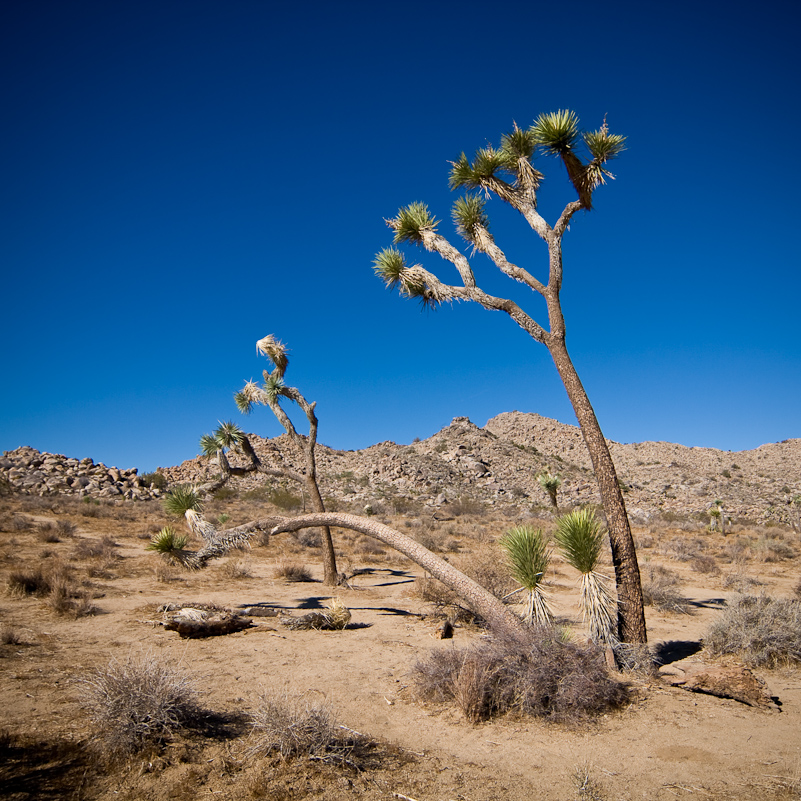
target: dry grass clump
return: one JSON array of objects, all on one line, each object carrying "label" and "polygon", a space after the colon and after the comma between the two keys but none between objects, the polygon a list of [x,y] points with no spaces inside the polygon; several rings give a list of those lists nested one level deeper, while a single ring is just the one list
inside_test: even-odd
[{"label": "dry grass clump", "polygon": [[335,762],[340,761],[347,753],[346,740],[342,736],[343,731],[336,723],[329,704],[312,700],[308,694],[296,694],[286,691],[261,695],[255,712],[251,713],[252,730],[249,755],[261,755],[278,754],[283,759],[297,757],[318,759]]},{"label": "dry grass clump", "polygon": [[508,567],[503,560],[498,558],[497,548],[488,546],[479,546],[458,559],[457,567],[463,572],[499,599],[503,599],[520,586],[515,581]]},{"label": "dry grass clump", "polygon": [[5,624],[0,625],[0,644],[5,645],[19,645],[25,642],[24,638],[19,633],[17,629],[11,624],[3,623]]},{"label": "dry grass clump", "polygon": [[273,569],[273,577],[277,579],[282,579],[288,582],[310,582],[314,581],[312,574],[306,566],[298,562],[282,561]]},{"label": "dry grass clump", "polygon": [[32,569],[15,570],[10,573],[7,579],[7,589],[10,594],[19,597],[28,595],[32,595],[38,597],[44,597],[50,592],[52,584],[49,572],[40,567]]},{"label": "dry grass clump", "polygon": [[253,577],[251,566],[248,561],[242,560],[229,560],[219,568],[219,575],[224,578],[230,580],[241,580]]},{"label": "dry grass clump", "polygon": [[623,704],[629,697],[628,686],[612,678],[607,671],[602,650],[592,645],[580,645],[566,641],[552,628],[538,627],[522,638],[498,634],[483,642],[465,649],[445,649],[434,651],[414,665],[412,678],[419,696],[425,700],[456,704],[468,720],[473,722],[510,712],[541,717],[558,722],[575,722]]},{"label": "dry grass clump", "polygon": [[113,658],[106,667],[98,669],[88,676],[80,679],[81,699],[91,719],[95,740],[102,750],[114,756],[123,756],[161,745],[179,730],[198,726],[206,716],[197,703],[199,694],[185,673],[162,662],[149,653],[138,657],[130,656],[122,663]]},{"label": "dry grass clump", "polygon": [[682,583],[681,578],[673,571],[661,565],[649,564],[643,573],[642,580],[642,587],[644,604],[654,606],[658,611],[688,613],[688,608],[685,600],[678,591]]},{"label": "dry grass clump", "polygon": [[758,596],[743,595],[732,600],[719,618],[710,628],[704,640],[705,647],[714,655],[734,654],[750,665],[760,667],[772,667],[801,661],[801,600],[772,598],[763,594]]},{"label": "dry grass clump", "polygon": [[690,568],[696,572],[709,575],[716,575],[720,573],[720,569],[717,564],[715,557],[709,554],[697,554],[690,562]]}]

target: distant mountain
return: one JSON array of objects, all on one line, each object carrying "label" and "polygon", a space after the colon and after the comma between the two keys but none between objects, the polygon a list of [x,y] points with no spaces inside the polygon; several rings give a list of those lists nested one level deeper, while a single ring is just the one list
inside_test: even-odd
[{"label": "distant mountain", "polygon": [[[600,502],[590,460],[579,429],[535,414],[508,412],[494,417],[482,429],[463,416],[455,418],[450,425],[427,439],[405,446],[386,441],[359,451],[338,451],[320,445],[317,452],[322,492],[339,505],[358,508],[368,505],[401,511],[414,507],[428,507],[446,513],[450,504],[470,502],[516,508],[522,513],[536,507],[548,508],[548,499],[535,476],[544,468],[561,475],[560,505],[566,507]],[[732,452],[657,442],[622,444],[609,441],[632,521],[642,523],[658,513],[704,516],[716,500],[722,500],[728,516],[756,522],[793,522],[799,507],[791,501],[801,493],[801,440],[793,439],[748,451]],[[200,457],[162,471],[170,482],[204,481],[216,473],[216,465]],[[269,440],[253,435],[252,441],[257,452],[266,463],[295,465],[286,435]],[[250,489],[268,482],[263,478],[249,478],[231,485]]]}]

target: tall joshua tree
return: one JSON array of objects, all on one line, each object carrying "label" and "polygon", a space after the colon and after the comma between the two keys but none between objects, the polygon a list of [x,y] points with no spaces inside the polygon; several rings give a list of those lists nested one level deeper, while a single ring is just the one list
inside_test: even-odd
[{"label": "tall joshua tree", "polygon": [[[257,342],[257,350],[273,363],[273,371],[263,371],[264,383],[261,387],[251,380],[233,397],[240,411],[249,415],[254,405],[261,404],[268,406],[286,431],[304,466],[299,472],[286,467],[276,468],[265,466],[255,452],[246,434],[234,423],[222,423],[213,434],[203,436],[199,442],[205,456],[217,458],[221,473],[220,480],[203,488],[208,492],[218,488],[233,476],[240,476],[255,472],[299,482],[309,495],[314,511],[319,513],[326,512],[318,484],[315,451],[317,439],[318,422],[315,413],[316,402],[309,403],[298,389],[285,384],[284,377],[288,364],[287,347],[269,334]],[[327,585],[335,586],[339,579],[330,527],[322,526],[324,581]],[[306,436],[299,434],[280,402],[282,397],[296,403],[306,415],[309,425],[309,432]],[[226,454],[229,449],[241,454],[248,463],[243,467],[231,467]]]},{"label": "tall joshua tree", "polygon": [[[511,300],[490,295],[477,286],[470,260],[437,231],[439,223],[423,202],[413,202],[386,223],[394,232],[394,244],[412,243],[439,255],[456,268],[461,283],[447,284],[420,264],[409,265],[397,247],[383,249],[374,260],[375,273],[391,288],[397,287],[403,296],[421,299],[425,305],[435,307],[449,300],[476,301],[486,309],[505,312],[536,341],[547,346],[570,399],[592,461],[608,525],[618,592],[618,635],[623,642],[645,643],[646,631],[638,562],[625,506],[611,455],[595,414],[566,347],[566,327],[560,300],[563,276],[562,239],[574,215],[580,210],[591,210],[594,190],[612,176],[605,165],[624,149],[625,137],[609,132],[606,122],[596,131],[581,133],[576,113],[562,110],[542,115],[525,131],[515,124],[512,131],[503,136],[499,147],[488,146],[477,151],[471,162],[464,153],[451,165],[450,188],[471,190],[454,202],[452,215],[457,231],[474,249],[486,255],[507,276],[526,285],[545,300],[548,322],[542,325]],[[518,211],[547,247],[549,268],[547,282],[542,282],[529,271],[509,261],[490,232],[483,194],[488,197],[495,195]],[[537,151],[560,158],[578,198],[567,204],[552,226],[537,212],[537,194],[543,175],[532,164]]]}]

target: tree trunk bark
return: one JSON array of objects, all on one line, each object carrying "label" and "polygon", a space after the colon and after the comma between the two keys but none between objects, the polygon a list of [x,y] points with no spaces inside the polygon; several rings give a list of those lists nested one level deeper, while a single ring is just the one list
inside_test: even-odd
[{"label": "tree trunk bark", "polygon": [[618,598],[618,637],[623,642],[639,644],[647,643],[647,637],[640,575],[636,552],[624,501],[610,452],[594,411],[569,355],[563,339],[552,337],[546,343],[565,387],[575,413],[592,462],[606,517],[615,572]]},{"label": "tree trunk bark", "polygon": [[[340,578],[338,572],[335,553],[331,531],[329,525],[323,525],[321,529],[324,574],[323,583],[328,586],[337,586]],[[315,474],[311,476],[307,482],[307,487],[315,512],[322,513],[326,512],[323,500],[318,487]]]},{"label": "tree trunk bark", "polygon": [[451,589],[494,628],[517,634],[526,633],[524,622],[497,598],[467,576],[411,538],[377,521],[343,513],[326,512],[289,519],[272,529],[271,534],[294,531],[307,527],[334,526],[349,529],[377,539],[406,556]]}]

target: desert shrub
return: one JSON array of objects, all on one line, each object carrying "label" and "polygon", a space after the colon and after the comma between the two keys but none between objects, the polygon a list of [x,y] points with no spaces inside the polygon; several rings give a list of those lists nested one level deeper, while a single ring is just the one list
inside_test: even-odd
[{"label": "desert shrub", "polygon": [[60,536],[70,538],[75,536],[77,528],[75,524],[67,520],[62,519],[57,521],[56,528],[57,531]]},{"label": "desert shrub", "polygon": [[794,589],[794,593],[800,600],[801,598],[801,580],[799,580]]},{"label": "desert shrub", "polygon": [[576,791],[576,796],[579,801],[605,801],[606,797],[602,786],[594,775],[591,766],[586,761],[577,766],[571,774],[571,779]]},{"label": "desert shrub", "polygon": [[660,565],[651,564],[646,567],[642,580],[643,604],[652,606],[661,611],[687,612],[688,610],[685,600],[678,591],[682,583],[680,577],[673,571]]},{"label": "desert shrub", "polygon": [[464,649],[445,649],[434,651],[413,666],[412,680],[421,699],[456,704],[471,723],[510,712],[564,722],[578,721],[620,705],[630,696],[628,686],[612,678],[606,670],[603,651],[595,646],[568,642],[550,627],[535,627],[524,637],[495,634],[483,642]]},{"label": "desert shrub", "polygon": [[288,490],[283,488],[276,488],[270,492],[268,498],[271,503],[280,509],[287,511],[293,511],[299,509],[303,506],[303,499],[299,496],[295,495]]},{"label": "desert shrub", "polygon": [[761,584],[759,580],[748,573],[746,567],[742,564],[738,564],[723,577],[723,587],[741,593],[746,594],[755,587]]},{"label": "desert shrub", "polygon": [[33,520],[24,514],[15,513],[12,517],[10,523],[10,531],[19,532],[30,530],[33,526]]},{"label": "desert shrub", "polygon": [[715,575],[721,573],[715,557],[709,554],[698,554],[690,561],[690,566],[693,571],[704,574],[710,574]]},{"label": "desert shrub", "polygon": [[160,472],[151,472],[140,475],[139,478],[140,485],[146,488],[153,488],[162,491],[166,489],[168,482],[165,476]]},{"label": "desert shrub", "polygon": [[89,538],[83,538],[76,541],[72,551],[73,558],[78,559],[96,559],[111,560],[116,559],[117,554],[115,549],[119,546],[110,536],[106,535],[99,539]]},{"label": "desert shrub", "polygon": [[438,534],[431,530],[426,530],[415,533],[414,538],[421,545],[433,553],[437,553],[441,551],[442,540]]},{"label": "desert shrub", "polygon": [[735,654],[750,666],[769,667],[801,661],[801,600],[773,598],[765,595],[755,596],[743,595],[734,599],[711,626],[704,640],[705,647],[714,655]]},{"label": "desert shrub", "polygon": [[314,581],[313,576],[305,565],[296,562],[282,561],[274,568],[273,573],[274,578],[278,579],[282,579],[288,582],[310,582]]},{"label": "desert shrub", "polygon": [[123,662],[112,659],[109,664],[80,679],[81,699],[91,719],[96,740],[103,750],[115,756],[122,756],[163,744],[177,731],[199,724],[204,715],[197,702],[199,695],[187,674],[162,662],[150,653],[138,657],[130,656]]},{"label": "desert shrub", "polygon": [[7,645],[19,645],[24,643],[24,640],[15,627],[12,625],[4,623],[5,624],[0,625],[0,644]]},{"label": "desert shrub", "polygon": [[39,597],[47,596],[52,587],[50,574],[41,568],[35,568],[27,570],[15,570],[10,573],[7,580],[7,587],[10,594],[17,596],[33,595]]},{"label": "desert shrub", "polygon": [[53,521],[45,521],[37,524],[37,539],[42,542],[49,543],[57,543],[61,541],[61,539],[58,533],[57,526]]},{"label": "desert shrub", "polygon": [[238,497],[238,493],[233,487],[223,486],[216,490],[213,494],[214,499],[218,501],[224,501],[233,499]]},{"label": "desert shrub", "polygon": [[441,582],[428,575],[425,575],[415,580],[412,592],[419,599],[431,604],[440,609],[457,603],[457,599],[453,591]]},{"label": "desert shrub", "polygon": [[306,528],[294,533],[293,536],[296,542],[303,547],[310,548],[318,548],[322,546],[322,537],[319,529],[315,528]]},{"label": "desert shrub", "polygon": [[338,724],[328,703],[310,697],[309,693],[299,694],[288,691],[263,693],[251,715],[252,728],[248,751],[250,755],[279,755],[282,759],[303,758],[330,763],[355,765],[354,758],[366,743],[361,735]]},{"label": "desert shrub", "polygon": [[60,576],[52,581],[50,591],[47,597],[47,603],[54,612],[59,615],[77,618],[96,615],[99,610],[93,602],[90,594],[82,590],[66,577]]},{"label": "desert shrub", "polygon": [[386,549],[377,541],[371,537],[361,536],[357,541],[354,548],[355,552],[361,554],[369,556],[382,556],[386,554]]},{"label": "desert shrub", "polygon": [[782,561],[795,559],[796,553],[792,547],[780,539],[776,538],[769,538],[762,536],[753,545],[753,550],[756,558],[765,563],[774,563]]},{"label": "desert shrub", "polygon": [[465,496],[461,496],[446,506],[446,510],[457,517],[466,515],[481,516],[485,515],[487,511],[487,507],[478,500]]},{"label": "desert shrub", "polygon": [[696,539],[689,539],[685,537],[674,537],[665,542],[659,549],[660,553],[669,558],[679,561],[687,562],[693,560],[699,553],[705,549],[705,544],[702,540]]},{"label": "desert shrub", "polygon": [[488,547],[479,547],[471,553],[459,558],[457,566],[463,572],[499,599],[503,599],[519,587],[512,576],[504,560],[497,558],[497,551]]},{"label": "desert shrub", "polygon": [[252,577],[252,572],[248,563],[242,560],[229,560],[219,568],[219,574],[223,577],[230,580],[240,580]]}]

